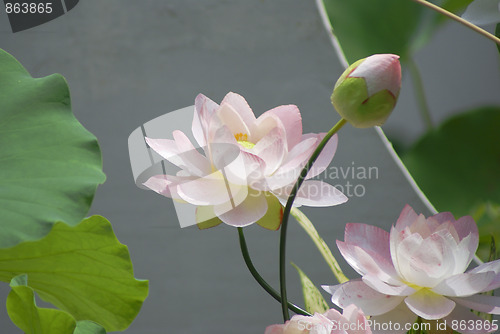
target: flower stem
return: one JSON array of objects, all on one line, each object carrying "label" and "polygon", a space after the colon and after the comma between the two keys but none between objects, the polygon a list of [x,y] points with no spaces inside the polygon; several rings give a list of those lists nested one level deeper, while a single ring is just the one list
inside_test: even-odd
[{"label": "flower stem", "polygon": [[419,110],[422,117],[426,125],[428,130],[431,130],[433,127],[431,116],[425,94],[423,82],[421,77],[420,72],[416,64],[410,56],[408,59],[408,67],[411,73],[411,76],[413,80],[413,84],[418,104],[419,104]]},{"label": "flower stem", "polygon": [[417,321],[418,327],[416,328],[418,328],[415,334],[421,334],[422,332],[422,319],[420,316],[418,317],[416,323]]},{"label": "flower stem", "polygon": [[491,40],[500,45],[500,39],[494,35],[462,18],[442,8],[427,1],[423,0],[411,0],[413,1],[427,7],[460,23]]},{"label": "flower stem", "polygon": [[292,189],[284,210],[282,220],[280,237],[279,256],[280,289],[282,300],[281,299],[283,317],[285,322],[290,319],[287,304],[286,277],[286,269],[285,265],[286,255],[286,237],[289,215],[296,195],[309,170],[329,140],[347,121],[342,118],[325,136],[312,154],[309,160],[301,172],[297,181]]},{"label": "flower stem", "polygon": [[296,208],[291,208],[291,215],[295,218],[310,237],[313,241],[323,257],[332,271],[338,282],[341,283],[348,281],[348,278],[345,276],[327,244],[325,242],[319,235],[317,231],[312,223],[300,210]]},{"label": "flower stem", "polygon": [[[264,290],[270,294],[274,299],[281,303],[281,297],[278,292],[271,287],[263,278],[258,272],[254,266],[250,257],[245,238],[243,231],[243,228],[239,227],[238,228],[240,247],[245,263],[250,272],[254,278]],[[292,303],[288,302],[288,308],[294,312],[299,314],[307,316],[311,316],[311,314],[297,306]]]}]

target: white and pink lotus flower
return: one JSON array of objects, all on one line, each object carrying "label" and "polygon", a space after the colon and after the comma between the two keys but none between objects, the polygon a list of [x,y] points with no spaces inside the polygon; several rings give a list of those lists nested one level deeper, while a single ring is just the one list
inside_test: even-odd
[{"label": "white and pink lotus flower", "polygon": [[[468,216],[455,220],[451,213],[440,213],[426,219],[423,215],[417,215],[410,206],[406,206],[389,233],[377,227],[363,224],[350,224],[346,225],[344,241],[337,241],[338,248],[345,259],[362,277],[339,285],[322,287],[332,295],[332,302],[342,308],[354,304],[379,323],[397,322],[401,324],[412,323],[419,317],[428,320],[444,319],[449,327],[462,333],[489,333],[498,330],[497,326],[490,324],[470,311],[470,309],[491,314],[500,314],[500,297],[480,294],[500,287],[500,260],[482,264],[466,272],[478,247],[478,231],[474,220]],[[458,326],[458,324],[472,324],[475,326]],[[405,333],[404,329],[390,333]]]},{"label": "white and pink lotus flower", "polygon": [[[241,227],[256,223],[268,229],[279,229],[283,206],[302,169],[325,134],[302,134],[302,118],[296,105],[285,105],[269,110],[257,118],[243,97],[231,92],[225,96],[220,105],[201,94],[196,97],[192,131],[198,145],[204,149],[204,154],[199,152],[184,133],[180,131],[174,131],[173,140],[145,138],[150,147],[167,160],[181,168],[177,175],[159,175],[151,177],[144,185],[162,195],[197,206],[196,219],[199,226],[210,227],[223,222],[231,226]],[[347,201],[347,197],[331,185],[318,180],[305,181],[300,190],[294,206],[327,206],[336,205]],[[333,158],[337,145],[337,136],[330,140],[306,178],[311,178],[324,171]],[[236,158],[233,148],[237,148]]]},{"label": "white and pink lotus flower", "polygon": [[349,305],[344,309],[342,314],[333,308],[322,314],[316,313],[311,316],[296,315],[284,324],[272,325],[266,328],[265,334],[372,334],[370,327],[369,322],[362,311],[353,305]]}]

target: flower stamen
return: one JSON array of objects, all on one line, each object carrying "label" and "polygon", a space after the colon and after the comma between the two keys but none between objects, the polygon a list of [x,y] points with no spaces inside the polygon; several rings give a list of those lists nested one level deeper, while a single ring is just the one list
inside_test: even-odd
[{"label": "flower stamen", "polygon": [[243,133],[238,133],[234,135],[235,139],[239,142],[242,141],[248,141],[248,135]]}]

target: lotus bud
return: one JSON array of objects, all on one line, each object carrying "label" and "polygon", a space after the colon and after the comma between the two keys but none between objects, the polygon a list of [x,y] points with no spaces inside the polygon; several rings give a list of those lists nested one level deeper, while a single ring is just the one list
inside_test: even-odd
[{"label": "lotus bud", "polygon": [[396,104],[401,85],[401,68],[399,60],[399,56],[391,54],[377,54],[357,61],[347,68],[338,80],[334,88],[331,98],[332,104],[340,115],[355,127],[364,128],[381,125],[386,121]]}]

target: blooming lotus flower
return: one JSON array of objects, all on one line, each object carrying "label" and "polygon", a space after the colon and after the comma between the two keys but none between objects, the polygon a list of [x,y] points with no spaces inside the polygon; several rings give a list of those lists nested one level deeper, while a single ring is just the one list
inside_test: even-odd
[{"label": "blooming lotus flower", "polygon": [[268,326],[264,334],[372,334],[369,323],[361,310],[352,305],[350,305],[343,310],[343,314],[332,308],[323,314],[316,313],[312,316],[308,316],[296,315],[284,324]]},{"label": "blooming lotus flower", "polygon": [[399,61],[399,56],[391,54],[377,54],[357,61],[347,68],[338,80],[334,88],[331,98],[332,103],[339,114],[354,126],[360,128],[364,128],[382,125],[390,115],[396,104],[401,85],[401,67]]},{"label": "blooming lotus flower", "polygon": [[[193,135],[199,146],[204,148],[204,154],[198,152],[184,133],[176,130],[173,134],[174,140],[162,139],[146,139],[150,147],[167,160],[181,168],[177,175],[160,175],[150,178],[144,185],[165,196],[197,206],[197,223],[208,222],[208,226],[216,225],[221,222],[240,227],[256,223],[270,229],[279,229],[283,207],[293,186],[312,153],[325,134],[303,134],[300,112],[296,106],[290,105],[279,106],[266,112],[257,118],[243,97],[234,93],[228,93],[219,105],[202,94],[198,95],[195,101],[195,109],[192,127]],[[294,205],[327,206],[343,203],[348,199],[332,185],[316,180],[311,180],[303,182]],[[336,135],[329,142],[306,177],[312,178],[325,170],[333,158],[337,145]]]},{"label": "blooming lotus flower", "polygon": [[464,13],[463,12],[462,18],[474,24],[479,25],[485,25],[500,22],[500,0],[476,0],[469,4],[469,5]]},{"label": "blooming lotus flower", "polygon": [[[341,307],[354,304],[379,323],[400,323],[402,329],[406,323],[413,323],[419,316],[428,320],[444,319],[449,327],[454,324],[474,322],[475,326],[470,326],[465,330],[457,326],[453,329],[463,333],[488,333],[496,330],[493,325],[475,315],[469,309],[492,314],[500,314],[500,297],[479,294],[500,287],[500,260],[482,264],[471,270],[465,272],[473,258],[478,245],[478,230],[472,218],[468,216],[455,220],[450,213],[440,213],[426,219],[423,215],[417,215],[410,206],[406,206],[389,233],[377,227],[361,224],[350,224],[346,226],[344,242],[337,241],[338,248],[345,259],[362,277],[336,286],[323,286],[325,290],[332,294],[332,302]],[[391,333],[402,333],[406,331],[402,330]]]}]

